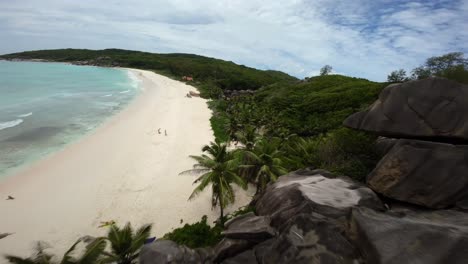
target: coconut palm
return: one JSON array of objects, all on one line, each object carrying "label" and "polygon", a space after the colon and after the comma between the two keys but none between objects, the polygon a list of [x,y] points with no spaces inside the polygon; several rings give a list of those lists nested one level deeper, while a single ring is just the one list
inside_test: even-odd
[{"label": "coconut palm", "polygon": [[249,150],[249,151],[253,149],[255,142],[259,140],[260,138],[259,134],[257,132],[257,128],[251,125],[245,125],[244,128],[236,133],[235,136],[238,141],[244,145],[245,149]]},{"label": "coconut palm", "polygon": [[135,262],[139,254],[140,249],[144,244],[146,240],[150,237],[151,229],[151,225],[144,225],[135,231],[134,231],[129,222],[122,228],[120,228],[116,225],[111,225],[106,239],[111,243],[111,253],[104,253],[107,257],[103,260],[107,263],[130,264],[135,263]]},{"label": "coconut palm", "polygon": [[318,148],[319,144],[322,140],[322,136],[314,138],[305,138],[296,136],[292,136],[284,145],[283,150],[285,154],[289,157],[289,168],[293,170],[310,166],[317,166],[318,160],[317,156],[319,151]]},{"label": "coconut palm", "polygon": [[72,256],[77,246],[83,240],[80,239],[72,245],[72,246],[64,255],[61,261],[54,261],[54,255],[50,254],[45,251],[47,247],[43,243],[39,242],[36,247],[36,251],[33,256],[28,258],[24,258],[13,256],[6,256],[6,258],[10,263],[21,264],[79,264],[102,263],[102,255],[106,246],[106,242],[104,238],[98,238],[86,246],[85,251],[78,257],[74,257]]},{"label": "coconut palm", "polygon": [[243,150],[243,155],[247,158],[243,159],[249,161],[249,164],[240,165],[241,168],[250,170],[251,175],[248,177],[257,185],[257,194],[263,192],[269,182],[275,182],[279,176],[287,173],[287,169],[283,166],[285,158],[282,152],[279,148],[281,141],[279,138],[273,138],[269,139],[263,139],[257,142],[251,151],[247,150]]},{"label": "coconut palm", "polygon": [[192,169],[181,173],[193,173],[202,174],[193,182],[198,185],[188,199],[192,199],[204,190],[207,186],[211,185],[212,189],[212,207],[220,206],[220,222],[222,226],[224,223],[224,210],[227,205],[234,202],[235,196],[232,183],[236,184],[244,189],[247,187],[245,182],[237,173],[239,166],[239,161],[235,151],[228,151],[226,144],[215,141],[203,147],[202,151],[207,153],[200,156],[189,156],[197,162]]}]

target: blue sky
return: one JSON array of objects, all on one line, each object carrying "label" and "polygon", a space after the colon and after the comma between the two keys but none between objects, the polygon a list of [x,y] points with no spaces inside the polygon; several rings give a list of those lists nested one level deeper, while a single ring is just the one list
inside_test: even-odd
[{"label": "blue sky", "polygon": [[27,50],[65,48],[88,48],[92,49],[119,48],[164,53],[177,52],[192,53],[229,60],[255,68],[280,70],[298,77],[315,76],[324,64],[332,65],[335,73],[383,81],[390,71],[401,68],[409,70],[423,63],[426,58],[454,51],[468,52],[468,0],[436,1],[366,0],[297,0],[281,1],[247,0],[243,1],[229,0],[134,0],[130,1],[84,0],[0,0],[0,54]]}]

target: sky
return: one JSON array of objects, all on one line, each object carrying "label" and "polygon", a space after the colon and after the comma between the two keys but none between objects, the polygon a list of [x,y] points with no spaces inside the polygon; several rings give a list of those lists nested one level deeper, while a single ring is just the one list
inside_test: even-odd
[{"label": "sky", "polygon": [[376,81],[384,81],[391,71],[402,68],[408,71],[422,64],[428,57],[437,56],[454,51],[468,52],[468,0],[405,1],[399,0],[292,0],[285,1],[245,0],[130,0],[126,1],[90,0],[0,0],[0,54],[30,50],[64,48],[84,48],[93,49],[118,48],[163,53],[191,53],[214,57],[257,68],[279,70],[300,78],[317,75],[323,65],[332,65],[334,73],[365,78]]}]

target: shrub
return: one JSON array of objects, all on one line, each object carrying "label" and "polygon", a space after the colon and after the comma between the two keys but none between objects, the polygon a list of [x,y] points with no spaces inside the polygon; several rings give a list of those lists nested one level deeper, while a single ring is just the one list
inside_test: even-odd
[{"label": "shrub", "polygon": [[222,237],[221,232],[223,229],[219,226],[210,227],[207,223],[207,217],[206,215],[202,217],[201,221],[191,224],[186,224],[182,227],[176,229],[171,232],[164,235],[163,239],[171,240],[181,245],[187,246],[191,248],[197,248],[213,246],[220,241]]}]

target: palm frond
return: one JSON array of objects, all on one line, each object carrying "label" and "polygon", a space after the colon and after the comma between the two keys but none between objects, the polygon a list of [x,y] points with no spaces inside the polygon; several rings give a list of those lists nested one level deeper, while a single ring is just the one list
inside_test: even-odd
[{"label": "palm frond", "polygon": [[78,239],[65,253],[62,259],[61,264],[69,264],[74,263],[74,260],[72,256],[71,255],[75,249],[77,245],[81,242],[82,242],[82,239]]},{"label": "palm frond", "polygon": [[211,182],[212,177],[211,177],[213,173],[211,172],[204,174],[205,175],[202,179],[201,176],[196,182],[199,180],[201,180],[200,184],[197,186],[189,197],[189,200],[193,199],[195,197],[207,187]]},{"label": "palm frond", "polygon": [[101,258],[103,251],[104,251],[107,244],[106,240],[103,238],[97,238],[91,243],[86,247],[86,250],[77,262],[80,263],[97,263],[100,258]]},{"label": "palm frond", "polygon": [[144,244],[146,240],[150,237],[152,226],[151,224],[146,224],[137,229],[134,235],[133,240],[132,246],[131,246],[129,251],[132,253],[136,253]]},{"label": "palm frond", "polygon": [[199,168],[201,169],[192,169],[180,172],[179,175],[191,175],[205,173],[210,171],[210,169],[205,169]]}]

